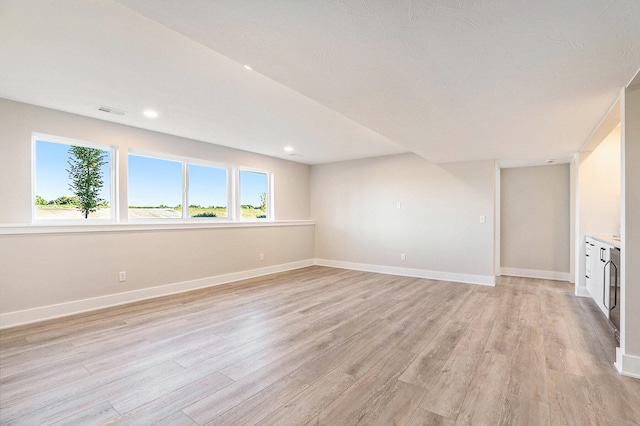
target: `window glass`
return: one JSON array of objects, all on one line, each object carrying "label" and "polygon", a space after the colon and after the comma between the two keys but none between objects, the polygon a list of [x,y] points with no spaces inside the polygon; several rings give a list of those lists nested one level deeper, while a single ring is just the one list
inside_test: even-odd
[{"label": "window glass", "polygon": [[111,171],[114,152],[112,148],[103,149],[94,147],[62,143],[65,141],[49,141],[35,138],[34,147],[35,151],[34,178],[34,220],[59,220],[112,219],[111,197],[112,179]]},{"label": "window glass", "polygon": [[182,162],[137,155],[129,154],[128,159],[128,214],[130,219],[173,219],[182,217]]},{"label": "window glass", "polygon": [[189,184],[188,188],[189,218],[199,218],[228,217],[227,206],[227,169],[195,164],[188,164],[188,174]]},{"label": "window glass", "polygon": [[266,219],[268,208],[268,173],[242,170],[240,172],[240,210],[242,219]]}]

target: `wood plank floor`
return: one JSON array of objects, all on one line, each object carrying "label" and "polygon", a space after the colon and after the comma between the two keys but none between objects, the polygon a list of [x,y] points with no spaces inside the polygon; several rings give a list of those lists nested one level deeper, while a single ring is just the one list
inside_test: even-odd
[{"label": "wood plank floor", "polygon": [[613,367],[616,347],[607,323],[590,300],[574,297],[572,284],[501,276],[495,288],[319,267],[313,267],[242,282],[0,331],[0,423],[4,425],[68,424],[251,425],[353,425],[497,425],[623,425],[640,424],[640,381],[620,376]]}]

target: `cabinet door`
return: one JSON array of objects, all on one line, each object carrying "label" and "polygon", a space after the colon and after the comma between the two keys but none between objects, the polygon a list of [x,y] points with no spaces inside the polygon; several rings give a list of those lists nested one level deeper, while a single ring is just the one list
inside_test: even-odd
[{"label": "cabinet door", "polygon": [[595,247],[594,241],[587,237],[585,241],[585,282],[586,288],[589,293],[593,297],[595,291],[595,287],[596,281],[593,276],[594,270],[594,262],[596,255],[597,250]]}]

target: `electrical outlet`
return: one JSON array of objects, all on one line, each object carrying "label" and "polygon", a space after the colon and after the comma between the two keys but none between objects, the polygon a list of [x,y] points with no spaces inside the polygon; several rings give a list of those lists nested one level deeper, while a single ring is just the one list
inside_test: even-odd
[{"label": "electrical outlet", "polygon": [[400,256],[401,261],[406,261],[406,254],[404,253],[403,252]]},{"label": "electrical outlet", "polygon": [[260,261],[264,261],[265,258],[263,253],[260,253],[259,258]]},{"label": "electrical outlet", "polygon": [[123,271],[119,272],[119,282],[123,282],[126,281],[126,271]]},{"label": "electrical outlet", "polygon": [[399,200],[396,204],[396,208],[399,209],[403,208],[402,207],[402,204]]}]

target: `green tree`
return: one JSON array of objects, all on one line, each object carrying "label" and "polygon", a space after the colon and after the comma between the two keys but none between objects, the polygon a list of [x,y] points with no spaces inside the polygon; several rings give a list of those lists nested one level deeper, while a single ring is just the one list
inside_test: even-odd
[{"label": "green tree", "polygon": [[99,149],[75,146],[71,146],[69,150],[70,157],[67,162],[70,168],[66,170],[69,175],[70,182],[69,187],[73,193],[79,200],[78,206],[79,210],[83,212],[85,218],[88,218],[89,213],[95,212],[103,201],[99,196],[100,191],[104,185],[101,167],[106,163],[106,152]]},{"label": "green tree", "polygon": [[47,203],[49,202],[42,197],[38,195],[36,195],[35,200],[35,204],[39,206],[45,205],[49,204]]},{"label": "green tree", "polygon": [[264,212],[266,212],[267,195],[264,191],[261,195],[261,204],[259,209]]},{"label": "green tree", "polygon": [[56,205],[63,206],[76,206],[76,207],[80,205],[80,197],[76,196],[69,197],[65,195],[64,195],[54,200]]}]

